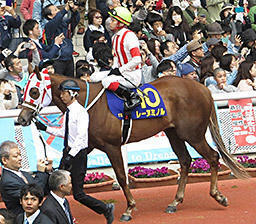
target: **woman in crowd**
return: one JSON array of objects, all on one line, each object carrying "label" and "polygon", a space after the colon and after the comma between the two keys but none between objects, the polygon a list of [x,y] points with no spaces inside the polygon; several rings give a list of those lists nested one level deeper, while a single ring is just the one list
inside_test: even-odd
[{"label": "woman in crowd", "polygon": [[221,68],[218,68],[214,70],[213,75],[214,73],[214,78],[217,84],[210,84],[208,87],[212,94],[213,93],[225,93],[236,92],[237,90],[237,88],[236,87],[232,85],[228,85],[227,82],[226,72],[225,70]]},{"label": "woman in crowd", "polygon": [[166,32],[174,35],[175,40],[180,47],[181,47],[186,44],[190,39],[191,41],[191,34],[190,36],[191,31],[189,26],[185,18],[184,18],[182,10],[178,6],[174,6],[169,9],[166,21],[165,22],[164,29]]},{"label": "woman in crowd", "polygon": [[235,81],[234,80],[234,85],[237,86],[239,91],[251,91],[256,90],[256,64],[253,62],[244,61],[239,65],[237,77]]},{"label": "woman in crowd", "polygon": [[[141,67],[142,73],[142,77],[141,84],[148,83],[158,78],[157,75],[157,67],[159,63],[155,56],[150,52],[145,41],[141,41],[140,44],[141,49],[140,50],[141,55],[142,59],[142,69]],[[147,65],[146,61],[147,61],[148,58],[151,65]]]},{"label": "woman in crowd", "polygon": [[90,39],[90,35],[92,31],[99,31],[103,33],[109,45],[111,46],[111,40],[109,35],[106,29],[103,27],[102,22],[102,15],[100,11],[96,9],[92,9],[94,10],[89,11],[88,16],[88,27],[84,35],[83,40],[85,51],[88,52],[90,47],[92,47],[92,44]]},{"label": "woman in crowd", "polygon": [[148,48],[152,54],[156,57],[159,62],[162,60],[162,56],[160,50],[160,42],[156,39],[153,38],[149,40],[148,39],[147,44]]},{"label": "woman in crowd", "polygon": [[208,56],[202,59],[200,67],[201,73],[201,77],[200,82],[203,84],[205,84],[205,79],[206,81],[208,77],[213,77],[213,73],[214,69],[215,69],[219,67],[219,64],[214,57],[210,55],[211,56]]}]

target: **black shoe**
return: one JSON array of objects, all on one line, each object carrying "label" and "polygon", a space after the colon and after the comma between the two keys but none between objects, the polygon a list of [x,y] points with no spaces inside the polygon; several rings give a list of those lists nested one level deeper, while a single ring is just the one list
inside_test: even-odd
[{"label": "black shoe", "polygon": [[130,95],[128,99],[127,98],[127,102],[125,102],[125,105],[128,110],[132,110],[141,104],[142,101],[139,95],[134,92],[130,92]]},{"label": "black shoe", "polygon": [[110,204],[106,204],[107,208],[107,210],[104,214],[105,217],[107,221],[107,224],[112,224],[112,223],[114,219],[114,211],[115,205],[112,203],[108,203]]}]

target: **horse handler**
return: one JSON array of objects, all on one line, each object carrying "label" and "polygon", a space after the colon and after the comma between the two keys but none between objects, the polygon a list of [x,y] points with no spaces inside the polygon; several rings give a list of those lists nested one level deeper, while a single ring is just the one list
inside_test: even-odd
[{"label": "horse handler", "polygon": [[73,80],[65,80],[60,84],[59,88],[61,92],[60,97],[62,101],[67,107],[67,109],[64,115],[64,119],[63,124],[61,128],[50,127],[46,127],[42,122],[36,121],[36,125],[39,130],[42,130],[59,137],[64,137],[64,143],[63,156],[60,163],[60,169],[64,169],[71,172],[71,177],[73,194],[73,198],[94,211],[99,214],[104,214],[108,224],[112,223],[114,219],[114,203],[107,204],[88,195],[84,193],[83,189],[84,179],[87,169],[87,156],[88,138],[89,116],[87,110],[83,106],[79,104],[76,98],[78,95],[80,88],[77,83]]}]

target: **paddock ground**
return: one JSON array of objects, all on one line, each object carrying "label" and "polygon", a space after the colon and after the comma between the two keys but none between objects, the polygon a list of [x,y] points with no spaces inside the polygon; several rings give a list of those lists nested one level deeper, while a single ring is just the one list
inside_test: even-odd
[{"label": "paddock ground", "polygon": [[[241,180],[235,179],[219,181],[219,189],[229,200],[229,207],[223,207],[209,196],[209,182],[189,184],[187,184],[184,201],[178,208],[178,211],[174,214],[168,214],[163,211],[174,197],[178,185],[160,187],[137,189],[133,189],[131,190],[137,204],[137,211],[133,211],[133,219],[127,223],[132,224],[205,224],[244,224],[256,224],[256,218],[255,214],[256,210],[256,196],[255,192],[256,184],[256,178],[252,178],[247,180]],[[73,200],[72,196],[69,196],[69,200],[71,204],[72,213],[76,219],[78,224],[106,224],[105,218],[101,215],[99,215]],[[121,223],[119,220],[126,207],[126,202],[123,194],[121,190],[113,191],[90,194],[98,199],[115,203],[115,220],[113,224]]]}]

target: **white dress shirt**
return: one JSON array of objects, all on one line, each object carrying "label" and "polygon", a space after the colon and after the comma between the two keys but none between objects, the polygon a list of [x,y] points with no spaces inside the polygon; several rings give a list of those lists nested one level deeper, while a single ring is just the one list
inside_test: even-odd
[{"label": "white dress shirt", "polygon": [[[69,153],[72,156],[76,156],[76,155],[80,150],[88,147],[88,135],[89,119],[89,115],[86,109],[80,104],[76,101],[75,101],[70,105],[68,107],[69,111],[70,109],[69,116],[69,120],[68,125],[69,127],[68,144],[71,149]],[[48,126],[46,131],[51,134],[56,135],[54,136],[64,137],[65,133],[65,128],[66,112],[65,114],[63,124],[61,128],[51,127]]]},{"label": "white dress shirt", "polygon": [[24,224],[26,224],[26,220],[27,220],[29,224],[32,224],[39,214],[40,212],[39,208],[35,213],[27,218],[26,215],[26,213],[24,213]]}]

